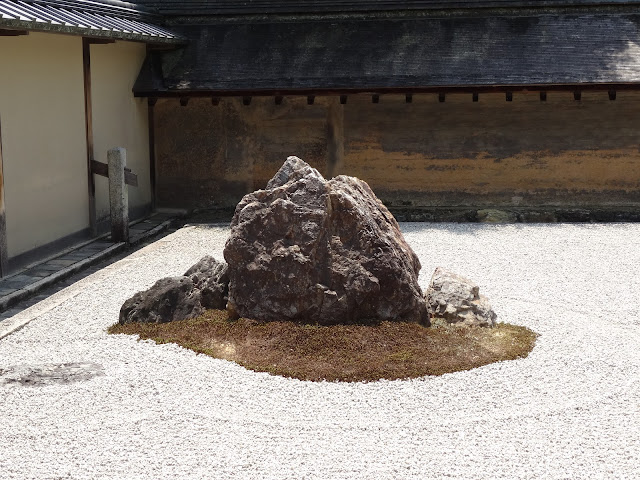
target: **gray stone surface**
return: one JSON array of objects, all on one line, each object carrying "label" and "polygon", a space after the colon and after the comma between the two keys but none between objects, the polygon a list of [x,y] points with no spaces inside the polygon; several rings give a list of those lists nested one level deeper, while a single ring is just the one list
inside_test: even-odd
[{"label": "gray stone surface", "polygon": [[111,221],[111,237],[114,242],[129,242],[129,236],[128,192],[125,183],[126,149],[118,147],[109,150],[107,154],[108,162],[109,184],[110,217]]},{"label": "gray stone surface", "polygon": [[150,289],[136,293],[122,305],[119,317],[119,323],[123,324],[135,322],[148,323],[162,323],[193,318],[201,314],[207,309],[225,309],[227,300],[229,279],[227,273],[227,265],[210,256],[206,256],[186,271],[183,276],[168,277],[158,280]]},{"label": "gray stone surface", "polygon": [[[54,258],[44,259],[41,263],[29,265],[16,274],[0,279],[0,311],[5,311],[8,307],[33,296],[35,292],[61,281],[76,272],[83,271],[90,272],[94,264],[124,250],[125,243],[113,243],[109,241],[99,239],[89,241],[62,251]],[[165,214],[157,213],[152,216],[154,224],[150,225],[148,229],[130,239],[131,247],[171,226],[172,218]],[[16,288],[9,288],[10,282],[19,277],[31,277],[27,283]],[[0,324],[0,337],[8,332]]]},{"label": "gray stone surface", "polygon": [[119,324],[125,324],[134,322],[149,323],[162,323],[193,318],[203,313],[204,309],[201,305],[199,291],[195,288],[192,280],[184,276],[161,278],[150,289],[137,293],[123,304],[119,316]]},{"label": "gray stone surface", "polygon": [[297,157],[289,157],[264,190],[259,190],[245,196],[238,205],[231,226],[231,234],[223,252],[229,267],[230,286],[228,308],[231,314],[263,321],[288,320],[324,324],[389,321],[429,322],[425,301],[418,283],[420,261],[405,240],[394,218],[365,182],[353,177],[339,176],[327,181],[319,172]]},{"label": "gray stone surface", "polygon": [[500,210],[492,209],[477,210],[477,218],[478,222],[483,223],[516,223],[518,219],[516,214],[512,212]]},{"label": "gray stone surface", "polygon": [[477,284],[462,276],[438,267],[433,274],[430,284],[425,293],[430,314],[433,316],[445,319],[448,323],[467,326],[474,326],[491,327],[495,325],[497,316],[491,307],[487,298],[479,294],[479,288]]},{"label": "gray stone surface", "polygon": [[218,261],[211,256],[206,256],[186,271],[184,275],[190,278],[194,285],[200,292],[201,305],[206,309],[225,309],[228,297],[229,285],[228,267],[226,263]]}]

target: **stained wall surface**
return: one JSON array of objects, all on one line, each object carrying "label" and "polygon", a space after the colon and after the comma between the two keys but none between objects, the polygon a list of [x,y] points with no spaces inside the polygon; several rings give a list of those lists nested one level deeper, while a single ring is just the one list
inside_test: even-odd
[{"label": "stained wall surface", "polygon": [[34,33],[26,36],[0,37],[0,120],[2,124],[2,138],[8,256],[14,256],[65,236],[85,229],[88,225],[88,207],[82,57],[82,41],[80,37]]},{"label": "stained wall surface", "polygon": [[481,94],[475,103],[470,94],[450,94],[441,103],[437,95],[414,95],[411,103],[406,103],[404,95],[382,95],[375,105],[368,95],[350,95],[346,105],[340,105],[336,97],[319,97],[309,106],[306,97],[286,97],[280,106],[274,105],[273,98],[254,98],[248,107],[238,98],[222,99],[217,107],[207,99],[192,99],[185,108],[175,99],[160,100],[156,106],[156,137],[159,203],[169,206],[231,206],[250,190],[263,187],[288,155],[299,155],[326,175],[349,174],[365,179],[384,202],[391,205],[427,206],[557,206],[562,207],[631,206],[640,204],[640,126],[636,120],[640,114],[640,93],[620,91],[612,102],[606,91],[584,92],[578,102],[572,92],[549,92],[546,101],[541,101],[538,93],[514,93],[512,102],[507,102],[504,94]]},{"label": "stained wall surface", "polygon": [[241,98],[223,99],[216,107],[207,98],[192,98],[184,108],[176,99],[160,99],[155,107],[155,130],[157,173],[157,200],[159,206],[176,207],[205,207],[215,205],[234,206],[244,194],[258,188],[263,188],[288,155],[297,155],[325,173],[327,159],[327,107],[321,103],[307,106],[306,99],[294,98],[277,107],[272,99],[255,98],[249,106],[244,106]]}]

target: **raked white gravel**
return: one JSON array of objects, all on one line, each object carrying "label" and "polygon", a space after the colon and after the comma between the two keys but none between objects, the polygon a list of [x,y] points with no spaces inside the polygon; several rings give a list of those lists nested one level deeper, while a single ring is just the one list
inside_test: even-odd
[{"label": "raked white gravel", "polygon": [[107,336],[105,329],[116,321],[122,301],[164,276],[180,274],[206,253],[221,259],[228,228],[188,226],[91,275],[20,314],[37,317],[25,327],[0,341],[0,367],[88,361],[103,366],[105,375],[84,382],[36,387],[0,383],[0,479],[378,479],[506,479],[533,478],[583,479],[640,478],[640,224],[577,225],[467,225],[407,223],[401,226],[423,265],[421,284],[425,288],[436,265],[475,279],[490,300],[501,321],[528,326],[541,335],[528,358],[438,377],[367,383],[311,383],[251,372],[233,363],[201,356],[171,344],[160,346],[128,336]]}]

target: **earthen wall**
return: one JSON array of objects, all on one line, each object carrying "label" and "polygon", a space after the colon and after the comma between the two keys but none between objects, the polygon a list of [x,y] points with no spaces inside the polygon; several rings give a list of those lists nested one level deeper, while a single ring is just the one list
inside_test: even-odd
[{"label": "earthen wall", "polygon": [[307,105],[307,97],[285,97],[281,105],[275,105],[273,97],[254,97],[248,106],[239,98],[222,98],[217,106],[209,98],[191,99],[187,106],[181,106],[177,99],[160,99],[156,106],[156,150],[158,169],[158,203],[167,206],[198,207],[234,205],[246,192],[263,187],[289,154],[300,156],[328,176],[342,174],[355,175],[367,181],[382,200],[392,206],[427,207],[469,206],[473,207],[544,206],[571,207],[610,206],[640,206],[640,93],[620,91],[612,102],[606,91],[583,92],[579,102],[571,92],[549,92],[544,102],[537,93],[513,93],[513,101],[507,102],[504,93],[483,94],[473,103],[471,94],[450,94],[441,103],[437,94],[414,95],[410,104],[403,95],[381,95],[378,103],[373,103],[370,95],[351,95],[343,106],[337,97],[316,97],[313,105]]}]

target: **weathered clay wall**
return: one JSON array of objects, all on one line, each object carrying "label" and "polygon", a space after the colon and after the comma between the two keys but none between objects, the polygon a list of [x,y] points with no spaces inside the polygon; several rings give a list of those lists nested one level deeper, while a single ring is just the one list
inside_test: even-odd
[{"label": "weathered clay wall", "polygon": [[157,204],[161,206],[182,207],[233,206],[248,192],[264,187],[288,155],[298,155],[324,173],[326,169],[327,145],[326,108],[323,104],[307,105],[306,99],[287,99],[283,105],[275,106],[272,98],[256,98],[246,107],[239,98],[222,99],[218,106],[212,105],[211,100],[194,98],[183,108],[176,99],[158,101],[155,107],[155,131],[157,174]]},{"label": "weathered clay wall", "polygon": [[372,104],[370,96],[349,96],[347,105],[340,105],[337,98],[316,98],[315,105],[307,105],[306,98],[285,98],[281,106],[274,105],[273,98],[254,98],[250,106],[243,105],[241,99],[223,99],[217,107],[207,99],[194,99],[184,108],[174,99],[161,100],[156,107],[156,139],[159,204],[175,206],[233,205],[245,192],[262,187],[288,155],[295,154],[315,165],[325,175],[349,174],[365,179],[386,203],[399,206],[561,206],[626,206],[640,204],[640,93],[618,92],[617,100],[610,102],[607,92],[583,92],[581,101],[575,101],[572,92],[549,92],[545,103],[540,101],[538,93],[514,93],[512,102],[505,101],[505,94],[481,94],[477,103],[469,95],[448,95],[442,104],[436,95],[413,95],[413,103],[406,103],[404,95],[380,96],[379,104]]},{"label": "weathered clay wall", "polygon": [[616,101],[610,101],[607,92],[583,92],[581,101],[575,101],[571,92],[548,93],[547,102],[541,102],[538,94],[513,94],[513,102],[506,102],[504,94],[480,95],[477,103],[471,101],[471,95],[448,95],[444,104],[439,102],[437,96],[416,96],[410,105],[398,97],[383,97],[377,105],[368,104],[365,98],[354,98],[345,110],[345,173],[363,178],[388,202],[430,206],[473,205],[621,205],[640,201],[640,126],[636,120],[640,112],[640,95],[620,92]]}]

